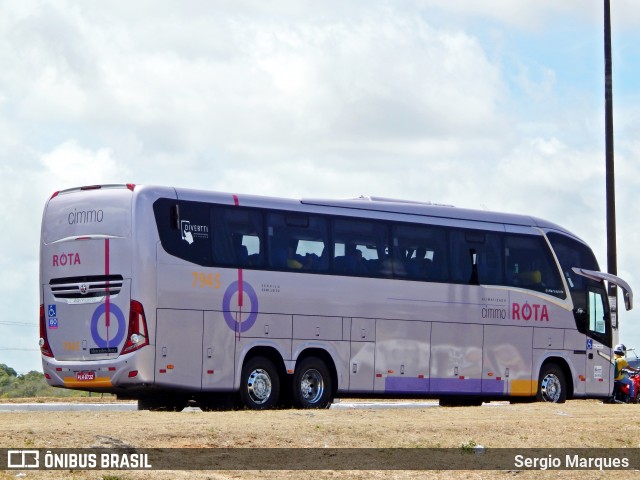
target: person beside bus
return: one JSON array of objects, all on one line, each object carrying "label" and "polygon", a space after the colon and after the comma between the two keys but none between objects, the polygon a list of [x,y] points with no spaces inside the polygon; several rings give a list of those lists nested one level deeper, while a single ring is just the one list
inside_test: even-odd
[{"label": "person beside bus", "polygon": [[629,377],[625,375],[624,369],[625,370],[637,373],[640,372],[640,369],[637,369],[630,366],[625,357],[626,353],[626,347],[622,344],[617,344],[614,349],[615,358],[614,361],[614,383],[629,385],[629,395],[632,400],[635,396],[635,390],[633,381]]}]

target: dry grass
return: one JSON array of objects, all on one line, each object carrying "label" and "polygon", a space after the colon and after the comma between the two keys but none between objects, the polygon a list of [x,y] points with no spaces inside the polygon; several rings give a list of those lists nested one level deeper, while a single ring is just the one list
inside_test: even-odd
[{"label": "dry grass", "polygon": [[[284,410],[265,412],[250,411],[157,413],[153,412],[52,412],[0,413],[0,448],[118,447],[129,446],[142,448],[167,447],[197,448],[236,447],[347,447],[458,448],[475,443],[489,448],[520,447],[563,448],[576,447],[640,448],[639,423],[630,413],[637,408],[632,405],[607,405],[594,401],[572,401],[562,405],[542,403],[458,408],[439,408],[376,410]],[[505,478],[532,479],[541,477],[541,472],[413,472],[397,471],[383,472],[363,471],[269,472],[243,471],[221,472],[95,472],[44,472],[28,473],[26,478],[100,478],[116,480],[164,478],[256,479],[263,478],[295,478],[311,475],[316,479],[423,478]],[[549,478],[605,478],[611,475],[597,472],[546,472]],[[15,472],[0,473],[0,479],[15,479]]]}]

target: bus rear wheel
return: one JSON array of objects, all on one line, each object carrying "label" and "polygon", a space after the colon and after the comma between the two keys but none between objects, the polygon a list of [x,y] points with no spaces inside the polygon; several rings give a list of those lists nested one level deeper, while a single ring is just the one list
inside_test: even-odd
[{"label": "bus rear wheel", "polygon": [[554,403],[565,403],[567,396],[567,385],[563,371],[556,364],[548,364],[543,366],[540,373],[537,400]]},{"label": "bus rear wheel", "polygon": [[248,408],[258,410],[262,410],[272,408],[278,401],[280,390],[280,379],[276,368],[272,361],[265,357],[258,356],[250,359],[245,363],[242,370],[240,396],[242,403]]},{"label": "bus rear wheel", "polygon": [[295,371],[293,381],[293,398],[295,406],[302,408],[328,408],[332,401],[332,396],[333,388],[331,375],[328,368],[322,360],[314,357],[310,357],[301,361]]}]

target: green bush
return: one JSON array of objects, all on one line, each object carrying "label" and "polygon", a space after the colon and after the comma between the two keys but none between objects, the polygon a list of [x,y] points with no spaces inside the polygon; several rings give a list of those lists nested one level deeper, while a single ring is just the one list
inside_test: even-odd
[{"label": "green bush", "polygon": [[35,371],[31,371],[25,374],[17,374],[15,370],[4,364],[0,364],[0,398],[22,398],[45,397],[67,397],[88,396],[88,393],[74,390],[55,388],[48,385],[42,373]]}]

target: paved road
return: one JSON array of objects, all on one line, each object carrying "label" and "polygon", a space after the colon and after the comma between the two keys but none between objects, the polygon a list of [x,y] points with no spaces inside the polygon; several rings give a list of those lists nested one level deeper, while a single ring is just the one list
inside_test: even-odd
[{"label": "paved road", "polygon": [[[43,411],[50,412],[73,411],[133,411],[137,410],[137,403],[31,403],[9,404],[0,404],[0,414],[4,412],[28,412]],[[346,401],[339,401],[331,405],[330,409],[355,410],[378,409],[411,409],[439,407],[438,401],[415,401],[411,402],[401,401],[354,402]],[[509,405],[509,402],[493,402],[483,404],[483,407],[497,407]],[[182,412],[200,412],[201,410],[196,407],[187,407]]]},{"label": "paved road", "polygon": [[5,412],[22,412],[45,411],[51,412],[66,411],[126,411],[137,410],[137,403],[56,403],[30,403],[8,404],[0,404],[0,413]]},{"label": "paved road", "polygon": [[[72,411],[130,411],[137,410],[137,403],[55,403],[31,403],[9,404],[0,404],[0,413],[5,412],[23,412],[44,411],[49,412]],[[334,409],[395,409],[418,408],[429,408],[438,406],[437,402],[349,402],[336,402],[330,407]],[[198,407],[187,407],[182,412],[189,412],[200,411]]]}]

